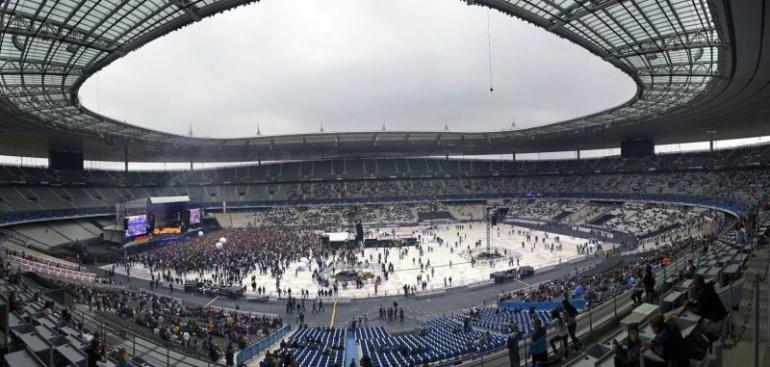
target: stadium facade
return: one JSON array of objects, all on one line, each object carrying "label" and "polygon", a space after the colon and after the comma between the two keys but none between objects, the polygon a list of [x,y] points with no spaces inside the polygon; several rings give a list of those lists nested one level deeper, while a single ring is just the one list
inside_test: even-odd
[{"label": "stadium facade", "polygon": [[[626,73],[637,85],[637,94],[623,105],[585,117],[535,128],[500,132],[360,132],[212,139],[179,136],[141,128],[100,115],[80,105],[77,92],[85,80],[114,61],[160,37],[202,19],[255,1],[122,0],[29,1],[0,1],[0,154],[49,158],[49,169],[0,165],[0,313],[4,330],[0,353],[7,365],[84,364],[87,350],[119,349],[104,360],[155,366],[206,366],[232,362],[256,364],[255,357],[283,338],[277,353],[304,366],[356,365],[359,356],[369,358],[375,366],[462,365],[508,365],[514,354],[529,358],[529,337],[542,331],[543,357],[565,365],[606,364],[616,355],[612,341],[624,339],[627,320],[648,338],[659,321],[653,309],[672,309],[688,296],[690,284],[708,278],[710,303],[727,305],[715,318],[743,321],[735,339],[744,347],[722,348],[733,328],[713,329],[704,354],[667,351],[706,366],[759,364],[759,342],[768,342],[768,316],[759,294],[770,289],[769,277],[744,280],[744,274],[767,274],[770,221],[770,144],[719,151],[654,156],[654,144],[769,135],[770,100],[767,29],[770,9],[763,0],[466,0],[525,20],[581,46]],[[318,227],[333,227],[337,234],[363,221],[372,235],[396,244],[402,227],[424,242],[397,247],[400,262],[385,248],[356,248],[341,255],[316,240]],[[181,172],[123,172],[82,170],[84,159],[129,162],[206,162],[281,161],[277,163]],[[533,161],[452,159],[448,156],[558,151],[620,147],[624,156],[581,160]],[[594,344],[569,358],[566,343],[549,355],[545,335],[554,336],[555,310],[572,303],[575,310],[571,341]],[[710,322],[686,310],[670,318],[693,334],[693,324]],[[108,246],[107,233],[128,230],[129,241]],[[352,282],[346,297],[337,297],[339,275]],[[513,240],[493,251],[490,242],[506,233]],[[571,241],[569,260],[564,261],[560,236]],[[543,261],[519,267],[519,257],[537,256]],[[288,334],[295,319],[315,324]],[[522,338],[511,342],[512,321],[518,322]],[[379,326],[370,327],[360,319],[373,321],[379,303]],[[175,209],[149,212],[152,205],[165,203]],[[307,300],[310,315],[296,301],[298,292]],[[391,293],[377,293],[390,277]],[[492,286],[525,275],[527,280]],[[472,226],[476,237],[465,242]],[[461,271],[476,274],[462,280]]]}]

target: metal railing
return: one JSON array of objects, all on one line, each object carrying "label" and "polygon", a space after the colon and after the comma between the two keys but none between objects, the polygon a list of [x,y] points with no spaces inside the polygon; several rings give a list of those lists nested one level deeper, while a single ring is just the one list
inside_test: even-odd
[{"label": "metal railing", "polygon": [[[97,332],[106,341],[108,346],[113,349],[120,348],[125,348],[133,358],[139,358],[153,366],[204,367],[224,367],[224,364],[207,360],[198,356],[192,355],[180,348],[173,348],[167,342],[166,345],[153,341],[153,338],[140,335],[129,328],[123,322],[115,322],[107,318],[101,313],[88,314],[79,309],[73,303],[63,303],[46,292],[40,296],[67,307],[72,314],[72,320],[76,320],[92,333]],[[60,292],[60,289],[52,291]]]},{"label": "metal railing", "polygon": [[236,365],[244,364],[268,349],[276,342],[290,332],[292,328],[290,324],[287,324],[282,327],[268,336],[259,340],[255,343],[246,347],[246,348],[241,349],[236,358]]},{"label": "metal railing", "polygon": [[162,339],[160,336],[156,335],[149,329],[134,322],[134,319],[124,319],[118,316],[112,314],[108,311],[96,312],[99,317],[102,320],[112,328],[118,327],[120,331],[124,330],[131,333],[136,336],[154,344],[161,345],[175,351],[183,353],[195,358],[203,359],[207,359],[207,355],[205,351],[201,349],[195,349],[186,347],[179,342],[179,343]]},{"label": "metal railing", "polygon": [[73,318],[77,319],[91,330],[98,331],[111,347],[124,348],[135,358],[140,358],[151,365],[158,366],[203,367],[222,367],[222,364],[204,359],[199,356],[189,354],[182,350],[158,343],[150,338],[138,334],[132,330],[110,320],[100,313],[96,313],[95,317],[85,313],[73,306]]},{"label": "metal railing", "polygon": [[[597,306],[589,302],[587,309],[576,317],[576,336],[582,340],[592,337],[597,332],[601,332],[633,309],[631,298],[631,292],[625,291],[612,297],[612,299],[601,303]],[[437,362],[431,365],[442,366],[447,362],[460,360],[473,366],[484,366],[490,363],[507,357],[506,346],[501,346],[487,351],[470,353],[447,360]],[[676,270],[677,274],[686,260],[692,257],[699,247],[685,249],[679,252],[671,263],[662,269],[671,268]],[[530,357],[529,350],[532,343],[530,339],[522,339],[519,344],[520,366],[526,366]],[[663,288],[668,277],[666,271],[656,273],[656,284]]]},{"label": "metal railing", "polygon": [[[768,284],[766,291],[767,295],[766,303],[770,303],[770,265],[769,263],[765,271],[764,277],[760,274],[756,274],[753,280],[752,293],[752,302],[754,306],[752,314],[753,314],[752,322],[753,328],[752,352],[753,366],[755,367],[759,367],[760,363],[760,321],[762,312],[760,302],[760,297],[762,282],[766,281]],[[768,339],[767,341],[770,348],[770,317],[767,317],[768,335]],[[770,305],[767,306],[770,310]]]}]

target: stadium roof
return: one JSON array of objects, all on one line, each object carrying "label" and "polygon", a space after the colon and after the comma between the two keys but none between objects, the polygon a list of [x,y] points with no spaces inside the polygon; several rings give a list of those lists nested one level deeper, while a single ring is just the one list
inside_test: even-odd
[{"label": "stadium roof", "polygon": [[637,83],[637,95],[623,105],[585,117],[529,129],[488,133],[388,131],[265,136],[236,139],[203,139],[175,135],[142,128],[102,116],[79,105],[78,89],[89,76],[148,42],[200,19],[254,1],[236,0],[203,1],[163,0],[51,1],[0,1],[0,155],[46,156],[49,149],[82,151],[86,159],[122,161],[126,153],[131,161],[237,161],[360,156],[495,154],[616,147],[626,138],[653,138],[658,144],[708,140],[707,131],[716,131],[719,138],[735,138],[770,134],[770,99],[768,54],[770,37],[766,37],[765,19],[770,19],[770,10],[762,0],[579,0],[466,0],[469,4],[489,7],[527,21],[578,44],[628,74]]}]

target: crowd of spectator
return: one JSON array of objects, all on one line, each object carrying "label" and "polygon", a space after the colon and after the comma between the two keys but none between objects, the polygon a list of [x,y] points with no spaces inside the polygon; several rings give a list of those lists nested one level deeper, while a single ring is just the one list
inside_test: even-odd
[{"label": "crowd of spectator", "polygon": [[639,236],[645,236],[658,231],[663,228],[673,225],[684,225],[690,223],[700,215],[704,211],[701,209],[692,209],[656,207],[652,205],[637,203],[625,203],[620,207],[610,212],[615,216],[604,224],[606,227],[636,234]]},{"label": "crowd of spectator", "polygon": [[341,218],[342,211],[335,207],[329,206],[318,206],[320,207],[315,207],[304,210],[302,214],[302,218],[301,222],[307,225],[313,226],[316,225],[333,225],[337,226],[342,224],[342,216]]},{"label": "crowd of spectator", "polygon": [[502,294],[500,300],[513,300],[521,302],[544,302],[558,300],[567,293],[570,297],[585,298],[589,303],[598,304],[623,292],[634,289],[635,285],[642,283],[644,273],[647,269],[654,270],[661,269],[670,264],[672,258],[682,251],[695,246],[713,241],[713,234],[700,237],[692,237],[659,247],[638,255],[634,255],[627,258],[622,265],[600,272],[589,272],[585,274],[572,274],[541,283],[535,287],[522,289]]},{"label": "crowd of spectator", "polygon": [[[197,236],[171,241],[159,248],[129,256],[125,264],[129,269],[133,263],[139,263],[152,272],[152,280],[159,280],[181,285],[186,281],[212,282],[216,284],[240,286],[247,273],[257,270],[261,273],[271,273],[278,280],[291,262],[299,261],[301,257],[309,255],[313,250],[320,251],[320,236],[312,231],[291,228],[270,227],[258,228],[224,229]],[[228,242],[219,249],[216,244],[222,237]],[[206,273],[212,273],[211,279],[203,278]]]},{"label": "crowd of spectator", "polygon": [[521,218],[541,220],[548,221],[552,220],[564,212],[575,212],[586,206],[585,202],[578,200],[537,200],[532,199],[528,200],[515,200],[511,201],[508,207],[510,212],[514,216]]},{"label": "crowd of spectator", "polygon": [[[289,263],[311,254],[321,259],[332,256],[320,246],[318,235],[310,231],[270,227],[266,228],[228,229],[171,242],[163,247],[131,256],[126,261],[126,265],[141,263],[153,272],[153,277],[181,285],[185,279],[203,278],[203,272],[214,272],[214,281],[224,284],[240,284],[246,274],[254,270],[275,275],[277,285]],[[131,319],[163,340],[178,343],[184,347],[217,352],[220,348],[216,342],[225,341],[227,350],[243,346],[265,335],[281,325],[280,319],[206,307],[185,305],[176,299],[146,292],[116,291],[69,284],[64,287],[79,302],[98,312],[109,312],[126,319]],[[503,299],[537,302],[558,300],[565,294],[585,298],[593,305],[625,291],[638,292],[641,288],[648,292],[652,272],[668,265],[673,257],[683,249],[712,241],[712,235],[681,238],[625,261],[624,265],[607,271],[558,278],[529,289],[516,291],[503,295]],[[628,225],[637,228],[661,228],[657,224],[673,223],[692,224],[704,217],[695,217],[689,212],[658,208],[628,206],[624,211],[636,210],[634,221],[627,214],[609,225]],[[416,211],[446,209],[446,207],[428,204],[419,206],[396,205],[379,207],[380,213],[384,218],[386,211],[412,213]],[[760,197],[766,194],[766,185],[750,185],[735,191]],[[270,217],[275,222],[295,218],[300,211],[287,208]],[[327,207],[313,212],[319,216],[338,215],[341,211]],[[222,248],[214,246],[220,236],[227,238],[227,245]],[[731,185],[741,181],[730,178],[723,182]],[[12,275],[5,267],[1,274]],[[546,213],[551,206],[543,206]]]},{"label": "crowd of spectator", "polygon": [[[442,178],[446,175],[474,177],[500,175],[579,175],[592,174],[648,172],[653,166],[658,172],[675,171],[686,172],[694,170],[724,169],[734,167],[748,167],[766,162],[770,159],[770,145],[763,145],[720,150],[713,152],[695,152],[659,155],[651,157],[635,158],[610,157],[595,159],[544,160],[532,161],[448,159],[378,159],[376,164],[367,162],[368,171],[376,178],[437,176]],[[166,183],[177,186],[188,184],[195,186],[217,184],[228,182],[244,184],[256,181],[273,181],[283,179],[295,181],[311,176],[335,180],[339,178],[363,178],[356,175],[364,170],[344,170],[345,160],[333,161],[295,162],[203,170],[162,172],[148,171],[128,172],[89,170],[81,172],[48,170],[43,168],[21,167],[10,165],[0,166],[0,183],[33,182],[48,182],[59,185],[117,185],[121,187],[131,187],[145,185],[155,188]],[[316,186],[312,189],[315,195],[342,192],[337,183],[337,189],[322,193]],[[356,160],[347,160],[350,164]]]},{"label": "crowd of spectator", "polygon": [[405,223],[412,222],[416,221],[415,213],[410,206],[404,205],[385,205],[381,207],[382,219],[384,222],[397,223]]},{"label": "crowd of spectator", "polygon": [[282,207],[280,208],[272,208],[265,213],[264,220],[266,224],[276,225],[280,225],[292,222],[298,215],[298,208],[294,207]]},{"label": "crowd of spectator", "polygon": [[[341,183],[312,183],[313,188],[329,185],[343,186],[341,193],[344,198],[389,198],[405,196],[427,196],[496,193],[568,193],[680,195],[739,202],[751,202],[751,198],[767,191],[755,182],[765,182],[770,176],[770,170],[738,170],[736,171],[699,171],[683,173],[609,174],[581,175],[560,175],[532,176],[524,178],[512,177],[427,179],[403,179],[383,181],[353,181]],[[312,195],[306,199],[322,198]],[[321,189],[323,193],[329,190]]]},{"label": "crowd of spectator", "polygon": [[380,219],[380,215],[379,206],[373,205],[363,205],[357,206],[347,207],[344,211],[343,215],[347,223],[351,224],[354,223],[377,223]]},{"label": "crowd of spectator", "polygon": [[140,290],[136,291],[119,288],[106,289],[63,282],[55,283],[73,297],[76,303],[88,306],[89,312],[108,313],[123,320],[133,320],[134,324],[144,328],[147,334],[152,334],[157,338],[177,345],[182,348],[208,355],[214,352],[220,354],[230,342],[241,349],[262,338],[281,327],[282,319],[261,314],[196,305],[184,304],[179,299]]}]

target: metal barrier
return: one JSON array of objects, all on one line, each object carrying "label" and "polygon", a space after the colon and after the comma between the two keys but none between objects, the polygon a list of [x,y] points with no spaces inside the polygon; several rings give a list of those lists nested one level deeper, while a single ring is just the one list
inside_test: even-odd
[{"label": "metal barrier", "polygon": [[253,344],[242,349],[238,353],[236,357],[236,365],[244,364],[253,358],[257,356],[266,350],[277,341],[289,333],[292,329],[290,324],[287,324],[268,336],[259,340]]},{"label": "metal barrier", "polygon": [[[760,274],[756,274],[753,280],[753,291],[752,300],[754,307],[752,312],[753,316],[752,322],[753,328],[752,354],[753,364],[754,367],[759,367],[760,361],[760,320],[762,311],[760,304],[761,283],[763,280],[768,282],[767,297],[766,302],[770,302],[770,265],[768,265],[764,278]],[[768,317],[768,344],[770,344],[770,317]]]},{"label": "metal barrier", "polygon": [[73,307],[75,316],[80,318],[81,322],[100,333],[110,346],[123,347],[135,358],[140,358],[152,365],[159,366],[202,367],[225,366],[216,362],[210,361],[200,356],[192,355],[180,349],[182,347],[168,342],[164,344],[159,343],[152,338],[139,335],[132,330],[116,324],[97,312],[96,317],[88,315]]},{"label": "metal barrier", "polygon": [[[576,334],[581,340],[599,330],[634,308],[631,302],[631,292],[623,291],[623,292],[597,305],[593,305],[589,302],[586,310],[578,315],[576,322]],[[470,353],[459,357],[431,364],[433,366],[442,366],[453,360],[460,360],[471,366],[483,366],[492,363],[499,365],[500,363],[492,361],[509,358],[507,350],[504,346],[483,352]],[[694,248],[683,250],[674,255],[674,259],[667,267],[677,269],[698,250]],[[532,341],[528,338],[520,341],[519,348],[520,364],[527,367],[530,358],[529,351]],[[664,286],[666,276],[665,272],[656,272],[656,283],[660,288]]]},{"label": "metal barrier", "polygon": [[[165,342],[167,345],[153,341],[154,337],[148,337],[137,334],[123,323],[113,322],[100,313],[88,314],[77,308],[75,304],[67,304],[68,308],[73,316],[73,320],[77,320],[92,332],[98,332],[111,348],[125,348],[133,358],[140,358],[154,366],[204,367],[224,367],[224,365],[216,362],[209,361],[202,357],[189,354],[178,345],[170,346],[173,342]],[[42,297],[53,300],[48,293],[43,293]]]}]

